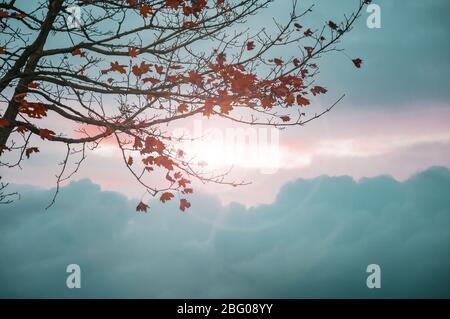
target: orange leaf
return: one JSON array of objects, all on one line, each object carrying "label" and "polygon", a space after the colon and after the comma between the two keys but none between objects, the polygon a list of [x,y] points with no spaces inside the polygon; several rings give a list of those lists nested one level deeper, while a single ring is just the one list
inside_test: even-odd
[{"label": "orange leaf", "polygon": [[122,65],[115,61],[110,63],[111,66],[110,70],[112,71],[116,71],[122,74],[125,74],[126,72],[126,68],[125,70],[126,65]]},{"label": "orange leaf", "polygon": [[147,210],[149,207],[146,203],[145,205],[142,201],[137,205],[136,210],[136,211],[141,212],[147,212]]},{"label": "orange leaf", "polygon": [[179,105],[177,109],[179,113],[180,112],[181,113],[188,112],[189,109],[187,104],[183,103]]},{"label": "orange leaf", "polygon": [[47,129],[40,129],[39,133],[40,137],[44,140],[45,139],[52,140],[54,135],[55,135],[55,132],[52,131]]},{"label": "orange leaf", "polygon": [[305,106],[310,104],[310,101],[309,100],[305,98],[300,95],[297,95],[296,100],[297,98],[297,104],[301,106]]},{"label": "orange leaf", "polygon": [[129,166],[133,165],[133,159],[130,155],[127,161],[127,165]]},{"label": "orange leaf", "polygon": [[29,87],[27,88],[37,88],[39,87],[39,83],[34,82],[30,82],[27,86]]},{"label": "orange leaf", "polygon": [[180,199],[180,207],[179,205],[180,210],[184,211],[192,205],[185,199]]},{"label": "orange leaf", "polygon": [[143,4],[140,8],[140,15],[144,17],[147,17],[152,10],[150,6],[151,5],[145,4]]},{"label": "orange leaf", "polygon": [[161,195],[160,200],[163,204],[164,203],[167,201],[171,200],[174,196],[173,194],[169,192],[166,192]]},{"label": "orange leaf", "polygon": [[290,121],[290,117],[286,115],[284,116],[280,116],[280,120],[281,118],[283,122],[289,122]]},{"label": "orange leaf", "polygon": [[137,57],[138,53],[139,53],[139,49],[135,47],[129,47],[128,50],[128,55],[133,58]]},{"label": "orange leaf", "polygon": [[25,152],[25,153],[28,159],[30,156],[33,152],[35,153],[40,152],[38,148],[36,147],[29,147],[31,148],[27,148]]}]

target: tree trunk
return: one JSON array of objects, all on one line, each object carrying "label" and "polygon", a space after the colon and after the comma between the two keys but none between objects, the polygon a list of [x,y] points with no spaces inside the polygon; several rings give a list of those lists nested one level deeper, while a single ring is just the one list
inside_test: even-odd
[{"label": "tree trunk", "polygon": [[20,78],[13,95],[3,116],[3,119],[7,120],[10,124],[5,127],[0,127],[0,146],[5,146],[14,127],[13,123],[17,117],[19,104],[13,97],[27,92],[28,85],[33,79],[32,73],[34,72],[40,58],[49,33],[50,33],[53,24],[61,9],[64,0],[50,0],[49,9],[46,17],[43,23],[39,34],[33,43],[28,48],[24,50],[20,58],[16,62],[14,66],[10,69],[0,81],[0,92],[2,92],[17,75],[21,72],[21,68],[25,65],[23,73],[30,74],[25,77]]}]

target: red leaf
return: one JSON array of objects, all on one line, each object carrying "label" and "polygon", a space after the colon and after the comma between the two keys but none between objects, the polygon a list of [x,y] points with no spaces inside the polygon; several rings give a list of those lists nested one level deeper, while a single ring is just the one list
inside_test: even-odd
[{"label": "red leaf", "polygon": [[296,101],[297,99],[297,104],[301,106],[305,106],[310,104],[310,101],[307,99],[303,97],[299,94],[298,96],[297,94]]},{"label": "red leaf", "polygon": [[126,68],[125,70],[126,65],[122,65],[115,61],[110,63],[111,66],[110,70],[112,71],[116,71],[122,74],[125,74],[126,72]]},{"label": "red leaf", "polygon": [[146,4],[143,4],[140,8],[140,15],[144,17],[146,17],[150,14],[152,10],[150,5]]},{"label": "red leaf", "polygon": [[129,166],[133,165],[133,159],[130,155],[127,161],[127,165]]},{"label": "red leaf", "polygon": [[359,58],[355,59],[352,60],[352,61],[357,68],[360,68],[362,63],[362,60]]},{"label": "red leaf", "polygon": [[296,57],[293,61],[294,66],[297,67],[300,65],[300,60],[297,58]]},{"label": "red leaf", "polygon": [[186,184],[190,184],[191,183],[190,180],[183,178],[181,178],[178,182],[179,185],[184,188],[188,185]]},{"label": "red leaf", "polygon": [[82,52],[79,48],[75,48],[71,53],[73,56],[77,56],[84,57],[86,56],[85,52]]},{"label": "red leaf", "polygon": [[325,94],[327,91],[328,90],[324,88],[319,86],[316,86],[311,89],[312,94],[315,96],[318,94]]},{"label": "red leaf", "polygon": [[163,204],[164,203],[167,201],[171,200],[174,196],[173,194],[169,192],[166,192],[161,195],[160,200]]},{"label": "red leaf", "polygon": [[183,0],[167,0],[165,1],[167,6],[173,9],[176,9],[182,4]]},{"label": "red leaf", "polygon": [[284,116],[280,116],[280,120],[281,118],[283,122],[289,122],[290,121],[290,117],[286,115]]},{"label": "red leaf", "polygon": [[283,64],[283,61],[281,59],[275,58],[274,61],[275,64],[279,66]]},{"label": "red leaf", "polygon": [[334,22],[330,20],[328,23],[328,25],[331,29],[336,30],[337,30],[337,26]]},{"label": "red leaf", "polygon": [[177,109],[179,113],[180,112],[181,113],[188,112],[189,109],[187,104],[183,103],[179,105]]},{"label": "red leaf", "polygon": [[296,26],[297,31],[299,31],[302,27],[303,26],[298,23],[294,23],[295,28]]},{"label": "red leaf", "polygon": [[155,78],[149,77],[145,78],[143,80],[144,84],[145,83],[149,82],[153,84],[157,84],[161,82],[160,80]]},{"label": "red leaf", "polygon": [[192,205],[185,199],[180,199],[180,207],[179,205],[180,210],[184,211]]},{"label": "red leaf", "polygon": [[249,51],[254,49],[255,47],[254,42],[252,41],[248,41],[246,45],[247,49],[248,51],[249,49]]},{"label": "red leaf", "polygon": [[307,29],[304,33],[305,36],[308,37],[309,37],[313,35],[313,31],[312,33],[311,29]]},{"label": "red leaf", "polygon": [[146,203],[145,205],[142,201],[137,205],[136,210],[136,211],[141,212],[147,212],[147,210],[149,207]]},{"label": "red leaf", "polygon": [[52,131],[47,129],[40,129],[39,133],[40,137],[44,140],[45,139],[52,140],[54,135],[55,135],[55,132]]},{"label": "red leaf", "polygon": [[30,156],[33,152],[35,153],[39,152],[39,149],[36,147],[29,147],[31,148],[27,148],[25,152],[25,153],[28,159]]},{"label": "red leaf", "polygon": [[137,57],[138,53],[139,53],[139,49],[135,47],[129,47],[128,50],[128,55],[133,58]]},{"label": "red leaf", "polygon": [[314,49],[312,48],[314,47],[304,47],[307,52],[307,55],[310,57],[311,56]]}]

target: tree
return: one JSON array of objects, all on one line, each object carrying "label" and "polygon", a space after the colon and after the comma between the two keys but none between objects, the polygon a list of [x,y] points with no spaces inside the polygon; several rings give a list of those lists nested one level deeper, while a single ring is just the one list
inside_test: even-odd
[{"label": "tree", "polygon": [[[359,2],[356,11],[338,23],[327,21],[321,29],[312,29],[300,24],[303,16],[312,12],[312,6],[299,12],[296,0],[292,4],[289,21],[275,23],[274,30],[233,29],[268,6],[272,0],[188,0],[78,0],[39,0],[33,5],[27,1],[26,9],[12,0],[0,3],[0,27],[2,31],[0,46],[1,72],[0,84],[2,117],[0,121],[0,154],[3,167],[11,168],[39,152],[46,142],[66,144],[66,153],[57,182],[56,196],[61,182],[74,174],[90,149],[95,148],[108,138],[114,138],[127,169],[149,193],[164,202],[171,200],[176,192],[182,196],[192,193],[191,179],[237,186],[239,182],[226,181],[226,174],[214,174],[188,156],[190,150],[181,150],[165,129],[166,124],[192,117],[218,117],[239,123],[280,127],[303,125],[329,111],[332,106],[309,118],[299,109],[311,105],[311,96],[327,93],[326,89],[313,83],[319,67],[316,61],[321,55],[335,50],[342,36],[349,31],[368,0]],[[298,55],[291,57],[272,56],[273,48],[296,45]],[[156,187],[147,181],[156,171],[163,172],[165,187]],[[79,126],[76,134],[55,131],[55,123]],[[68,158],[78,156],[75,166],[68,172]],[[191,205],[185,198],[180,198],[180,207],[183,211]],[[147,211],[148,206],[140,201],[137,211]],[[353,62],[358,69],[362,61],[356,58]]]}]

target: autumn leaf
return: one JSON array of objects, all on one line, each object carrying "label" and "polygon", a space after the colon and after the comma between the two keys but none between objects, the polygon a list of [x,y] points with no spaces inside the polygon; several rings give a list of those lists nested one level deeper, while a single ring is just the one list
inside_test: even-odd
[{"label": "autumn leaf", "polygon": [[31,157],[29,156],[33,153],[37,153],[40,152],[38,148],[36,147],[29,147],[31,148],[27,148],[25,152],[26,157],[29,158]]},{"label": "autumn leaf", "polygon": [[8,12],[3,10],[0,10],[0,18],[9,18],[10,16]]},{"label": "autumn leaf", "polygon": [[303,26],[298,23],[294,23],[294,25],[298,32],[301,28],[303,28],[301,27]]},{"label": "autumn leaf", "polygon": [[328,25],[331,29],[336,30],[337,30],[337,26],[338,27],[334,22],[330,20],[328,23]]},{"label": "autumn leaf", "polygon": [[229,114],[229,112],[233,110],[233,108],[230,104],[226,103],[227,104],[221,104],[220,107],[220,112],[223,114]]},{"label": "autumn leaf", "polygon": [[174,196],[173,194],[169,192],[166,192],[161,195],[160,200],[163,204],[164,203],[172,199]]},{"label": "autumn leaf", "polygon": [[0,47],[0,54],[2,54],[6,53],[6,51],[5,47]]},{"label": "autumn leaf", "polygon": [[130,166],[134,165],[133,164],[133,157],[129,156],[127,161],[127,165]]},{"label": "autumn leaf", "polygon": [[133,58],[137,57],[138,53],[139,53],[139,49],[135,47],[129,47],[128,50],[128,56],[132,57]]},{"label": "autumn leaf", "polygon": [[135,137],[135,140],[133,146],[134,149],[138,149],[143,147],[142,140],[141,138],[137,137]]},{"label": "autumn leaf", "polygon": [[355,58],[357,59],[353,59],[352,61],[354,65],[358,68],[360,68],[362,63],[362,60],[359,58]]},{"label": "autumn leaf", "polygon": [[328,90],[324,88],[319,86],[316,86],[311,89],[311,93],[315,96],[318,94],[325,94],[327,91]]},{"label": "autumn leaf", "polygon": [[34,89],[39,87],[41,85],[38,83],[34,82],[30,82],[27,86],[29,87],[27,88],[30,88]]},{"label": "autumn leaf", "polygon": [[248,41],[246,45],[247,49],[248,51],[249,49],[249,51],[254,49],[255,47],[254,42],[252,41]]},{"label": "autumn leaf", "polygon": [[54,135],[55,135],[55,132],[52,131],[47,129],[40,129],[39,132],[40,137],[44,140],[45,139],[52,140]]},{"label": "autumn leaf", "polygon": [[180,199],[180,207],[179,205],[180,210],[184,211],[192,205],[185,199]]},{"label": "autumn leaf", "polygon": [[144,17],[146,17],[150,14],[152,10],[150,5],[146,4],[142,4],[144,5],[141,5],[140,10],[140,15]]},{"label": "autumn leaf", "polygon": [[76,49],[73,49],[71,53],[73,56],[77,56],[84,57],[86,56],[86,53],[81,51],[79,48],[74,48]]},{"label": "autumn leaf", "polygon": [[304,47],[306,51],[308,56],[311,57],[313,50],[314,50],[313,47]]},{"label": "autumn leaf", "polygon": [[226,58],[226,54],[224,53],[219,53],[216,58],[217,63],[222,67],[224,65]]},{"label": "autumn leaf", "polygon": [[273,60],[275,64],[279,66],[283,64],[283,61],[281,60],[282,59],[276,58]]},{"label": "autumn leaf", "polygon": [[313,35],[313,31],[312,33],[311,29],[307,29],[304,33],[305,36],[308,37],[309,37]]},{"label": "autumn leaf", "polygon": [[183,27],[186,28],[194,28],[198,26],[199,26],[199,24],[195,22],[191,21],[186,21],[183,23]]},{"label": "autumn leaf", "polygon": [[117,61],[110,63],[111,67],[110,70],[113,71],[120,72],[118,73],[125,74],[126,72],[126,68],[125,70],[126,65],[119,64]]},{"label": "autumn leaf", "polygon": [[298,58],[294,58],[294,60],[292,61],[295,67],[298,67],[300,64],[300,60]]},{"label": "autumn leaf", "polygon": [[132,67],[132,71],[133,73],[136,77],[140,77],[144,74],[149,72],[151,64],[147,64],[143,60],[139,66],[135,65]]},{"label": "autumn leaf", "polygon": [[213,107],[214,109],[214,105],[212,101],[208,100],[205,103],[203,113],[203,115],[208,117],[209,118],[214,112]]},{"label": "autumn leaf", "polygon": [[164,67],[162,66],[156,65],[154,66],[157,73],[161,75],[164,74]]},{"label": "autumn leaf", "polygon": [[189,108],[187,104],[183,103],[179,105],[177,109],[177,111],[181,113],[188,112]]},{"label": "autumn leaf", "polygon": [[176,9],[182,4],[183,0],[167,0],[165,1],[167,6],[173,9]]},{"label": "autumn leaf", "polygon": [[280,116],[280,119],[284,122],[289,122],[290,121],[290,117],[286,115],[282,116]]},{"label": "autumn leaf", "polygon": [[28,102],[24,99],[20,105],[19,104],[18,111],[19,113],[23,113],[28,115],[29,117],[39,119],[43,117],[47,116],[47,109],[43,103],[35,102]]},{"label": "autumn leaf", "polygon": [[2,118],[0,118],[0,127],[4,127],[2,128],[9,126],[10,124],[11,123],[7,120]]},{"label": "autumn leaf", "polygon": [[28,128],[27,127],[23,125],[19,125],[16,129],[16,131],[20,133],[24,133],[28,131]]},{"label": "autumn leaf", "polygon": [[148,78],[144,78],[142,81],[145,83],[148,83],[149,82],[153,84],[154,85],[159,83],[162,82],[158,79],[150,77],[146,77]]},{"label": "autumn leaf", "polygon": [[178,182],[179,186],[183,187],[184,189],[187,185],[188,184],[192,183],[189,181],[191,180],[189,180],[185,178],[181,178]]},{"label": "autumn leaf", "polygon": [[297,94],[296,101],[297,99],[297,104],[301,106],[305,106],[310,104],[310,101],[304,97],[299,94],[298,96]]},{"label": "autumn leaf", "polygon": [[140,202],[139,203],[136,208],[136,211],[141,212],[147,212],[147,210],[149,207],[146,203],[145,205],[142,201]]}]

